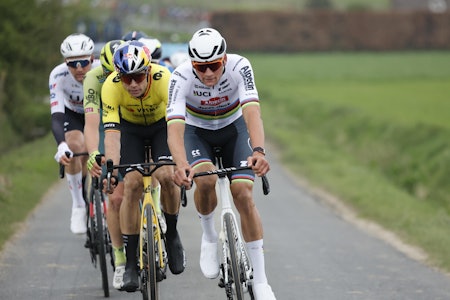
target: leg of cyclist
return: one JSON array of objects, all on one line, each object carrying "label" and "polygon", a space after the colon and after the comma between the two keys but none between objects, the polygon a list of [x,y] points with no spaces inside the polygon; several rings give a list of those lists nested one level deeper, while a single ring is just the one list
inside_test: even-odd
[{"label": "leg of cyclist", "polygon": [[[178,215],[180,206],[180,188],[173,182],[174,166],[164,166],[155,171],[154,176],[161,186],[160,200],[163,212],[165,217],[167,228],[165,235],[167,244],[167,251],[169,268],[173,274],[179,274],[184,271],[186,262],[184,249],[177,228]],[[167,125],[165,120],[156,122],[149,134],[151,152],[151,156],[154,162],[171,160],[172,156],[167,143]]]},{"label": "leg of cyclist", "polygon": [[[248,252],[253,265],[253,275],[254,291],[256,300],[272,300],[276,299],[274,294],[267,280],[265,269],[265,264],[263,248],[263,228],[260,215],[254,201],[253,196],[254,172],[250,170],[239,171],[239,174],[232,174],[230,187],[235,206],[240,216],[242,233],[244,239],[247,243]],[[224,164],[238,166],[244,162],[248,162],[248,157],[252,157],[252,150],[249,146],[249,137],[248,132],[241,119],[236,124],[236,143],[227,144],[224,148]]]},{"label": "leg of cyclist", "polygon": [[165,219],[162,215],[161,204],[160,202],[161,186],[159,182],[156,177],[152,177],[151,190],[151,194],[154,202],[155,208],[159,221],[161,229],[165,235],[167,228],[167,227]]},{"label": "leg of cyclist", "polygon": [[126,258],[124,244],[122,234],[120,227],[120,208],[122,200],[124,186],[123,181],[119,181],[118,185],[114,190],[113,194],[108,195],[109,203],[108,211],[107,216],[107,223],[114,255],[114,259],[115,269],[113,280],[113,287],[117,289],[121,289],[123,284],[123,274],[125,271]]},{"label": "leg of cyclist", "polygon": [[[86,216],[85,201],[83,195],[83,178],[86,173],[82,166],[86,164],[86,159],[83,155],[78,157],[73,157],[69,165],[65,171],[72,199],[72,204],[71,223],[70,228],[73,233],[78,234],[82,234],[86,232]],[[77,153],[86,151],[84,144],[84,140],[83,133],[79,130],[70,130],[65,133],[65,137],[67,144],[72,151],[72,152]]]},{"label": "leg of cyclist", "polygon": [[[195,184],[196,188],[194,192],[194,198],[196,209],[197,209],[201,225],[203,231],[201,244],[200,265],[202,272],[206,278],[212,279],[216,278],[219,274],[218,240],[218,235],[215,228],[214,215],[214,211],[217,205],[217,196],[215,188],[217,178],[214,176],[205,176],[201,177],[195,178]],[[195,172],[201,172],[214,169],[214,165],[211,163],[205,163],[195,167]]]},{"label": "leg of cyclist", "polygon": [[249,181],[232,181],[231,190],[235,205],[240,215],[243,237],[247,244],[249,255],[253,265],[253,279],[255,296],[257,300],[266,299],[276,299],[267,280],[265,269],[265,264],[263,248],[263,229],[261,219],[253,199],[253,182]]},{"label": "leg of cyclist", "polygon": [[[217,197],[215,187],[217,178],[213,176],[196,177],[195,180],[194,202],[197,210],[203,232],[201,242],[200,265],[202,272],[206,278],[215,279],[219,274],[218,237],[215,227],[214,218],[214,211],[217,205]],[[211,146],[217,142],[210,139],[219,139],[223,138],[223,134],[205,130],[197,130],[195,126],[186,125],[184,137],[186,156],[188,160],[195,172],[201,172],[216,169],[211,160],[215,157],[212,155]]]},{"label": "leg of cyclist", "polygon": [[120,207],[120,227],[124,238],[126,258],[125,272],[123,278],[123,283],[122,290],[129,292],[134,292],[139,286],[139,276],[137,266],[137,252],[139,237],[139,224],[140,220],[139,211],[139,200],[143,192],[143,188],[142,175],[137,171],[133,171],[126,174],[124,178],[124,189],[122,203]]},{"label": "leg of cyclist", "polygon": [[183,272],[186,264],[185,253],[177,228],[178,215],[180,206],[180,190],[178,186],[176,186],[172,179],[173,170],[173,166],[166,166],[158,169],[154,174],[161,186],[161,192],[160,196],[162,208],[165,217],[167,228],[165,235],[167,243],[167,249],[169,268],[173,274],[179,274]]}]

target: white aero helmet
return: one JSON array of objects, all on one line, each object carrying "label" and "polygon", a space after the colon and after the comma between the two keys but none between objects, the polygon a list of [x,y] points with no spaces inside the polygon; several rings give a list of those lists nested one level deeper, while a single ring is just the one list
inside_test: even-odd
[{"label": "white aero helmet", "polygon": [[158,39],[154,38],[143,37],[138,40],[138,41],[142,43],[147,46],[147,47],[150,51],[152,57],[152,61],[157,61],[161,58],[162,54],[161,42]]},{"label": "white aero helmet", "polygon": [[94,50],[94,43],[92,39],[85,35],[80,33],[75,33],[70,35],[62,42],[60,50],[64,58],[76,57],[81,56],[89,56],[93,54]]},{"label": "white aero helmet", "polygon": [[181,52],[180,51],[173,53],[170,57],[170,61],[174,68],[178,67],[178,66],[184,62],[189,60],[189,55],[185,52]]},{"label": "white aero helmet", "polygon": [[225,40],[218,31],[212,28],[203,28],[194,33],[192,38],[189,43],[188,49],[188,53],[191,61],[202,62],[207,62],[216,60],[224,57],[226,53],[226,42]]}]

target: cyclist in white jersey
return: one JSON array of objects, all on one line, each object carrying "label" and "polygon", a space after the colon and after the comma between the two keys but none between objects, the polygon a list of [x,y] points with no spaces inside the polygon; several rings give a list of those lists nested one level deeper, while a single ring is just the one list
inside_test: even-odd
[{"label": "cyclist in white jersey", "polygon": [[[168,135],[168,142],[176,167],[174,178],[176,184],[185,186],[189,189],[195,172],[200,172],[214,169],[214,158],[213,147],[222,146],[224,166],[240,166],[246,162],[253,169],[233,173],[231,177],[231,190],[235,205],[240,215],[242,229],[254,270],[254,289],[256,300],[273,300],[275,297],[266,277],[263,249],[263,230],[261,220],[252,195],[254,176],[263,176],[271,169],[265,157],[264,144],[264,131],[260,113],[259,99],[250,62],[245,57],[235,54],[226,54],[226,42],[219,32],[211,28],[204,28],[194,33],[188,47],[190,60],[177,67],[172,74],[169,86],[169,101],[167,109]],[[216,178],[209,176],[195,178],[196,190],[193,197],[198,211],[203,232],[201,245],[200,266],[206,278],[215,278],[219,275],[218,244],[218,238],[213,218],[217,200],[215,188]]]},{"label": "cyclist in white jersey", "polygon": [[66,175],[72,199],[72,210],[70,228],[73,233],[78,234],[86,233],[86,221],[85,202],[83,196],[83,174],[85,174],[86,157],[67,157],[65,152],[72,154],[86,151],[83,134],[84,122],[83,95],[83,80],[85,75],[91,68],[100,65],[100,62],[94,59],[93,53],[94,49],[94,42],[87,35],[75,33],[70,35],[62,42],[60,50],[64,58],[64,62],[54,68],[50,73],[49,80],[52,131],[58,147],[55,156],[55,160],[66,167]]}]

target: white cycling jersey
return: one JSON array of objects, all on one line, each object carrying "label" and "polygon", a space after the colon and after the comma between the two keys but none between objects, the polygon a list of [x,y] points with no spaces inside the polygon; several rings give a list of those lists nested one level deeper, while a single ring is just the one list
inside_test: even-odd
[{"label": "white cycling jersey", "polygon": [[210,87],[203,84],[194,73],[190,60],[185,62],[175,69],[171,76],[169,87],[169,101],[167,111],[167,119],[168,123],[180,121],[190,125],[210,130],[216,130],[224,127],[230,124],[239,118],[242,114],[242,107],[249,104],[259,104],[259,99],[257,90],[255,84],[253,71],[250,63],[245,57],[235,54],[228,54],[224,72],[217,85]]},{"label": "white cycling jersey", "polygon": [[[83,89],[83,84],[77,81],[70,72],[66,63],[62,63],[54,68],[50,74],[49,79],[51,114],[58,113],[56,112],[65,113],[65,107],[79,114],[84,114],[83,101],[84,96]],[[102,64],[99,60],[94,60],[90,68],[94,68]]]}]

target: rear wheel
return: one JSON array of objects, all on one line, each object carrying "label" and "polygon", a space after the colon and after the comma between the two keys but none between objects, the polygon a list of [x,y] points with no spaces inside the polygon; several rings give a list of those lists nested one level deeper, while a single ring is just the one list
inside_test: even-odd
[{"label": "rear wheel", "polygon": [[228,213],[224,215],[224,219],[230,254],[231,272],[231,278],[233,281],[233,290],[237,300],[244,300],[244,293],[241,282],[241,266],[242,266],[239,246],[237,242],[238,240],[237,226],[231,214]]}]

